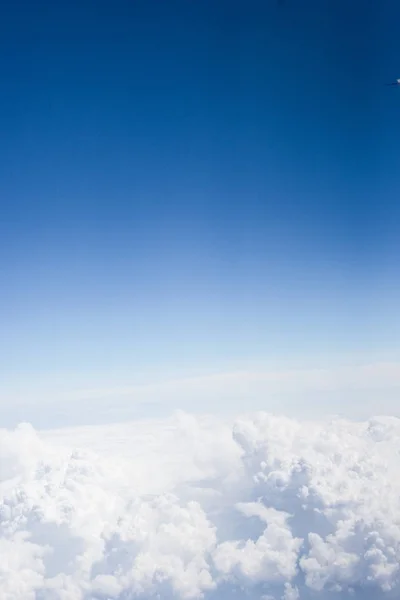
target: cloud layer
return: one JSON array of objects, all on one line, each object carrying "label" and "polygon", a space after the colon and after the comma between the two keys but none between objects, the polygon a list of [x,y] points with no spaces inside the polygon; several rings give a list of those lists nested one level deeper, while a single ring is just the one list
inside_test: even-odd
[{"label": "cloud layer", "polygon": [[84,428],[39,434],[27,423],[12,431],[0,430],[0,600],[68,600],[191,599],[224,600],[231,599],[296,600],[358,598],[369,599],[398,598],[400,594],[400,419],[379,417],[359,424],[337,419],[328,423],[300,422],[263,413],[241,417],[232,423],[178,413],[173,419],[117,426]]}]

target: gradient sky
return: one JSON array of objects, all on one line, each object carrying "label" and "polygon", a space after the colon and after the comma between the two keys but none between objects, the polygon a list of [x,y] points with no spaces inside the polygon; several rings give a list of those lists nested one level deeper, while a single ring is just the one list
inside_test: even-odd
[{"label": "gradient sky", "polygon": [[217,368],[254,361],[300,360],[303,356],[340,357],[372,353],[394,359],[399,339],[400,273],[399,251],[400,89],[383,86],[400,75],[400,3],[338,0],[234,1],[230,0],[15,2],[4,2],[0,22],[0,283],[1,379],[8,389],[23,382],[111,375],[125,381],[145,369],[172,371],[187,368]]}]

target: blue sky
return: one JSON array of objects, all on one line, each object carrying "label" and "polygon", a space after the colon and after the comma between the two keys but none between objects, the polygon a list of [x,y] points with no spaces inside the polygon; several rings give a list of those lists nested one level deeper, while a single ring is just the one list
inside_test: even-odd
[{"label": "blue sky", "polygon": [[392,360],[397,357],[399,289],[398,192],[400,117],[400,90],[382,85],[400,76],[400,8],[394,1],[381,3],[299,0],[247,2],[175,1],[83,2],[13,2],[4,7],[0,27],[0,277],[1,378],[9,390],[23,382],[86,378],[93,383],[109,375],[125,383],[141,371],[174,373],[181,369],[219,369],[253,363],[305,360],[306,356],[344,362],[363,353]]}]

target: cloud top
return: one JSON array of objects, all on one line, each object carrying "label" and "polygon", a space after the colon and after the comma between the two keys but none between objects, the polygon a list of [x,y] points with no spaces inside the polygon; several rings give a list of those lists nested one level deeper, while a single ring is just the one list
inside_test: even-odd
[{"label": "cloud top", "polygon": [[359,424],[337,419],[328,423],[302,422],[262,413],[238,418],[233,424],[178,413],[173,419],[153,423],[91,428],[41,434],[25,423],[12,431],[0,430],[0,556],[0,599],[5,600],[53,600],[206,599],[309,600],[313,598],[398,598],[400,593],[400,419],[379,417]]}]

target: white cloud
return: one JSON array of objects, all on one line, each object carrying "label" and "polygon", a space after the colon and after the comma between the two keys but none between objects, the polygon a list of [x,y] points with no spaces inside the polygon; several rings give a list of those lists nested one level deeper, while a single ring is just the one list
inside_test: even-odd
[{"label": "white cloud", "polygon": [[74,600],[185,599],[226,600],[230,599],[297,600],[358,598],[380,600],[400,597],[400,419],[378,418],[356,423],[337,419],[328,422],[298,421],[262,413],[238,418],[232,423],[180,413],[170,419],[104,427],[93,427],[38,433],[25,424],[12,431],[0,430],[0,600]]},{"label": "white cloud", "polygon": [[78,390],[75,397],[88,399],[112,397],[129,397],[142,401],[160,400],[161,396],[166,401],[178,398],[207,398],[210,393],[219,398],[229,398],[258,397],[276,393],[298,394],[300,390],[307,392],[311,390],[318,391],[361,390],[400,388],[400,363],[390,362],[382,362],[344,367],[315,368],[267,370],[257,369],[215,373],[206,375],[168,380],[155,383],[132,386]]},{"label": "white cloud", "polygon": [[117,385],[102,374],[93,374],[87,381],[71,375],[64,376],[62,381],[56,380],[49,389],[43,382],[18,384],[14,381],[0,384],[0,422],[9,427],[13,427],[22,419],[26,419],[39,428],[52,428],[68,424],[72,426],[126,421],[146,417],[163,417],[178,409],[194,412],[199,410],[217,412],[222,415],[237,414],[244,406],[253,411],[261,410],[278,411],[295,418],[311,417],[323,418],[327,415],[339,415],[354,419],[367,419],[377,413],[400,416],[398,399],[400,391],[400,362],[372,362],[343,365],[331,364],[310,368],[305,364],[300,367],[255,365],[240,370],[236,368],[215,373],[202,371],[202,375],[191,376],[182,372],[174,376],[148,374],[135,381],[133,373],[124,373],[121,379],[126,385]]}]

